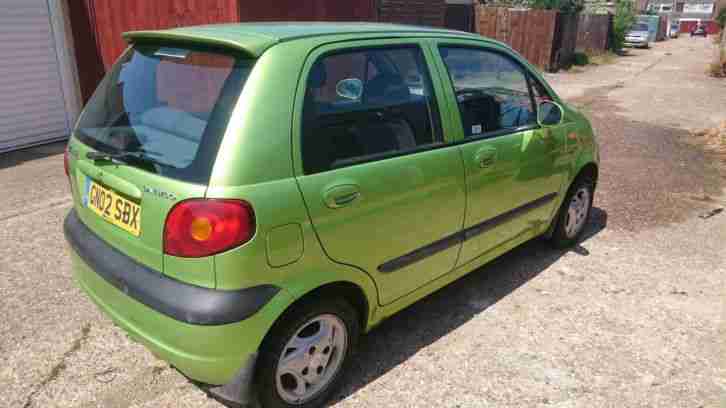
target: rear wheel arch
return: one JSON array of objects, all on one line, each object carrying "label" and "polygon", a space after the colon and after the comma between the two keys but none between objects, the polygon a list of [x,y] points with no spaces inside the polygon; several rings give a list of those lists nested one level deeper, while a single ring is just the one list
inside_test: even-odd
[{"label": "rear wheel arch", "polygon": [[[352,354],[355,350],[361,333],[367,324],[360,316],[367,316],[368,312],[364,307],[367,301],[362,288],[349,281],[337,281],[322,285],[302,295],[287,306],[269,329],[260,346],[251,381],[257,387],[255,391],[257,399],[265,406],[286,407],[291,405],[280,390],[282,378],[278,381],[279,367],[291,339],[304,328],[313,327],[312,323],[317,319],[330,319],[330,315],[336,316],[336,320],[345,327],[347,335],[343,341],[345,353],[342,361],[333,376],[326,379],[327,384],[309,396],[310,399],[299,405],[300,407],[321,406],[340,385],[343,377],[348,370]],[[311,355],[318,350],[327,353],[320,344],[314,344],[308,351]],[[306,367],[300,374],[306,376]],[[318,375],[323,367],[318,366]],[[310,385],[306,382],[306,388]]]},{"label": "rear wheel arch", "polygon": [[[340,298],[346,301],[356,310],[361,326],[361,331],[366,331],[371,313],[370,302],[376,300],[370,300],[366,294],[365,290],[357,284],[349,281],[335,281],[323,284],[299,296],[287,306],[283,312],[278,316],[275,323],[279,321],[286,315],[295,311],[302,304],[324,298]],[[268,334],[273,331],[271,326]]]},{"label": "rear wheel arch", "polygon": [[573,180],[571,184],[582,177],[587,177],[591,179],[596,186],[599,174],[599,170],[598,165],[593,162],[589,162],[581,166],[576,176]]},{"label": "rear wheel arch", "polygon": [[368,324],[370,305],[369,300],[364,291],[361,287],[354,283],[346,281],[339,281],[326,284],[312,290],[299,298],[298,301],[305,301],[308,299],[313,299],[319,297],[339,297],[345,300],[355,309],[358,314],[359,320],[361,324],[361,331],[365,331]]}]

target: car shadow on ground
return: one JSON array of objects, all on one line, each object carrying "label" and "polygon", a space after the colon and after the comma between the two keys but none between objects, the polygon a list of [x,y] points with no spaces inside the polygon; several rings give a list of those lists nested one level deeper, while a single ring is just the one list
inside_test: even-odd
[{"label": "car shadow on ground", "polygon": [[44,158],[56,155],[63,154],[67,142],[63,141],[27,148],[20,150],[3,153],[0,153],[0,170],[16,166],[26,162]]},{"label": "car shadow on ground", "polygon": [[[553,249],[544,239],[535,239],[520,246],[407,308],[384,322],[377,328],[361,339],[358,352],[354,357],[349,374],[341,391],[337,395],[333,402],[341,401],[413,356],[419,351],[461,326],[540,274],[565,254],[571,251],[583,256],[589,256],[589,251],[580,245],[564,250]],[[607,212],[594,206],[588,226],[581,242],[587,241],[605,229],[607,224]]]}]

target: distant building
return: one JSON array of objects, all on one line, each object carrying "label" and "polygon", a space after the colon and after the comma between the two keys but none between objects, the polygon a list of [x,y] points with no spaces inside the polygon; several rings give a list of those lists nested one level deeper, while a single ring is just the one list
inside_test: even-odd
[{"label": "distant building", "polygon": [[652,12],[669,17],[670,22],[679,22],[680,32],[687,33],[696,28],[699,24],[705,26],[709,34],[714,34],[719,31],[719,27],[713,19],[716,9],[716,2],[713,0],[650,0],[647,9]]}]

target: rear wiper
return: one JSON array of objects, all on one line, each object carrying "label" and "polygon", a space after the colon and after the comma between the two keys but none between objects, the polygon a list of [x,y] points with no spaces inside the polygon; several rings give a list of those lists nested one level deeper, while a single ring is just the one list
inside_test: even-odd
[{"label": "rear wiper", "polygon": [[132,161],[137,163],[157,165],[161,163],[147,156],[147,154],[156,155],[161,155],[161,154],[154,152],[142,150],[136,150],[134,151],[112,153],[108,153],[97,151],[91,151],[86,154],[87,158],[94,161],[112,161],[116,160],[124,162],[128,162]]}]

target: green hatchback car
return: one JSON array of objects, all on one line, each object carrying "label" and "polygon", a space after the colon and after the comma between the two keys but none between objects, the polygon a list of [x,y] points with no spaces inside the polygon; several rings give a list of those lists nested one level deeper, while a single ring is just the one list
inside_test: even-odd
[{"label": "green hatchback car", "polygon": [[446,30],[368,23],[221,24],[126,34],[130,46],[103,79],[78,121],[64,157],[75,205],[64,222],[76,280],[89,297],[127,333],[220,399],[245,404],[257,400],[265,407],[320,406],[336,390],[359,337],[391,315],[528,240],[544,235],[560,247],[575,244],[586,226],[598,175],[599,152],[588,119],[561,101],[534,67],[505,45],[476,35]]}]

